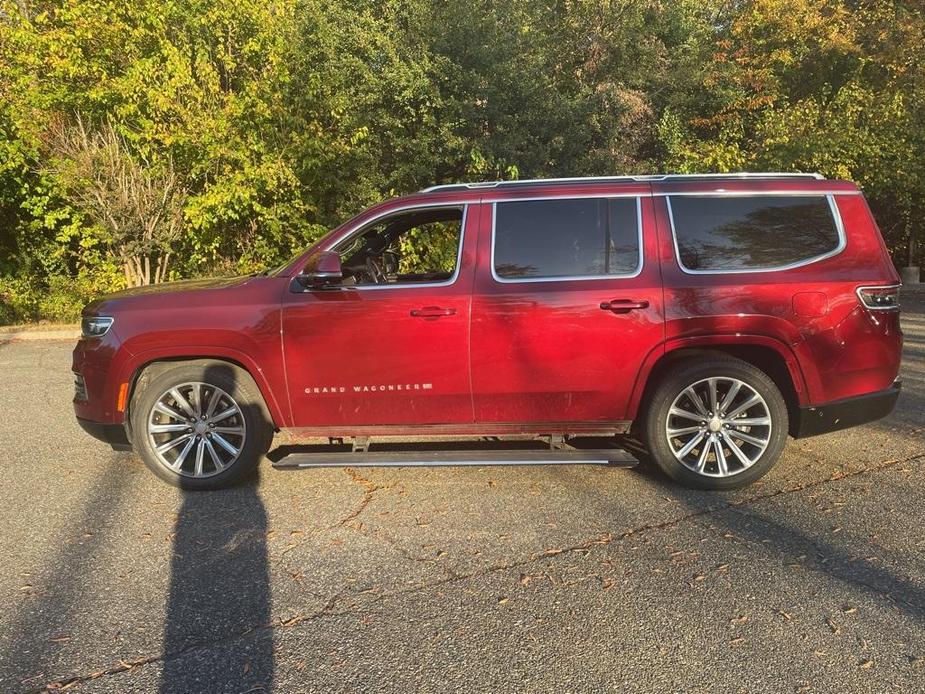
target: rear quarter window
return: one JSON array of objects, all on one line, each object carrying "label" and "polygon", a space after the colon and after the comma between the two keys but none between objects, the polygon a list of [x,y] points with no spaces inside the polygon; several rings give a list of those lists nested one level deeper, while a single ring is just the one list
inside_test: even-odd
[{"label": "rear quarter window", "polygon": [[588,278],[631,275],[639,271],[641,264],[639,233],[638,199],[634,197],[606,198],[530,200],[497,203],[495,209],[495,225],[493,241],[493,267],[495,276],[502,281],[524,281],[534,279]]},{"label": "rear quarter window", "polygon": [[685,270],[705,272],[741,272],[782,269],[812,262],[837,253],[844,243],[832,200],[825,195],[798,196],[767,195],[763,196],[669,196],[672,228],[680,263]]}]

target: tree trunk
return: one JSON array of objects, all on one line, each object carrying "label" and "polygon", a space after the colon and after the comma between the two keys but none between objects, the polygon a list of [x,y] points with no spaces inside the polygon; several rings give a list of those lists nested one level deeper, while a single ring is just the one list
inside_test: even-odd
[{"label": "tree trunk", "polygon": [[130,261],[132,266],[133,282],[132,286],[143,286],[147,284],[144,271],[144,266],[142,260],[139,256],[131,256]]},{"label": "tree trunk", "polygon": [[161,254],[150,254],[138,256],[131,256],[124,261],[123,268],[128,286],[133,287],[160,283],[166,281],[171,253],[165,252]]},{"label": "tree trunk", "polygon": [[164,252],[163,254],[158,256],[156,260],[154,276],[153,281],[155,284],[165,282],[167,270],[169,264],[170,252]]}]

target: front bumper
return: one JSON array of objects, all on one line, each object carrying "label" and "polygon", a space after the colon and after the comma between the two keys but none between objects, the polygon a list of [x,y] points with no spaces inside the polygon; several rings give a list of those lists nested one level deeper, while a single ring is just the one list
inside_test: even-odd
[{"label": "front bumper", "polygon": [[120,424],[123,420],[123,413],[117,409],[117,401],[119,386],[116,375],[129,354],[120,344],[113,330],[98,338],[80,338],[73,351],[71,368],[75,379],[75,389],[73,405],[76,416],[89,421],[110,424]]},{"label": "front bumper", "polygon": [[97,422],[77,417],[77,421],[83,430],[95,438],[109,444],[114,450],[123,451],[128,451],[133,449],[126,433],[124,424],[109,424]]},{"label": "front bumper", "polygon": [[877,392],[835,401],[822,405],[799,408],[796,418],[791,424],[791,435],[795,438],[808,437],[860,425],[880,419],[890,414],[894,409],[901,390],[901,382],[896,380],[890,388]]}]

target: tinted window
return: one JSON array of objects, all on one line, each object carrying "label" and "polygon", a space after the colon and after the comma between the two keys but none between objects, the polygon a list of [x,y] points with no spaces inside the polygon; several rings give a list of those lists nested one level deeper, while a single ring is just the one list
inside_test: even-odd
[{"label": "tinted window", "polygon": [[494,242],[494,268],[497,275],[504,279],[571,277],[617,275],[635,272],[640,261],[637,207],[637,198],[579,199],[541,200],[498,203]]},{"label": "tinted window", "polygon": [[730,270],[771,269],[805,261],[828,253],[838,248],[840,241],[833,215],[826,196],[786,196],[710,197],[670,196],[670,201],[675,234],[681,262],[685,268],[693,270]]}]

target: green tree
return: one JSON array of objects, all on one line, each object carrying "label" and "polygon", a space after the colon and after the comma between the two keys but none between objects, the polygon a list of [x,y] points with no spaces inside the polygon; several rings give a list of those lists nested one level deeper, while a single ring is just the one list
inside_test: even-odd
[{"label": "green tree", "polygon": [[913,221],[923,213],[922,138],[922,47],[925,43],[921,10],[902,3],[789,0],[752,0],[746,3],[720,4],[706,2],[701,5],[702,25],[693,51],[679,61],[678,73],[692,88],[674,90],[659,121],[659,141],[667,167],[686,172],[746,170],[817,171],[831,177],[853,179],[864,187],[895,251],[920,229]]},{"label": "green tree", "polygon": [[138,286],[161,282],[165,279],[174,247],[182,231],[186,189],[169,161],[157,167],[138,161],[129,152],[124,138],[109,123],[92,132],[79,117],[75,124],[62,124],[52,132],[47,149],[51,165],[45,170],[60,182],[66,197],[85,218],[103,231],[106,244],[111,254],[119,260],[128,286]]},{"label": "green tree", "polygon": [[181,226],[167,276],[247,272],[280,262],[346,217],[377,200],[443,181],[664,171],[813,170],[862,184],[898,262],[921,260],[925,187],[925,25],[920,4],[901,0],[480,0],[464,3],[441,0],[171,0],[0,0],[0,295],[7,306],[0,320],[40,315],[43,297],[69,292],[52,312],[65,315],[91,294],[126,282],[123,246],[83,201],[71,172],[79,157],[59,153],[50,161],[57,127],[82,119],[96,134],[110,127],[119,140],[120,158],[156,178],[172,172],[184,190]]}]

